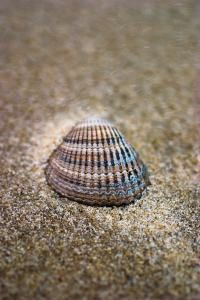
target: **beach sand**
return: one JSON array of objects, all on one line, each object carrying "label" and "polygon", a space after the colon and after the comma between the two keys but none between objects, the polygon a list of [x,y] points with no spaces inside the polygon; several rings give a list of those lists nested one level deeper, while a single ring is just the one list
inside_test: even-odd
[{"label": "beach sand", "polygon": [[[198,38],[199,30],[198,1],[164,1],[98,0],[69,1],[10,0],[1,2],[1,112],[1,227],[1,299],[96,300],[125,300],[187,299],[194,300],[200,298],[200,222],[199,218],[200,206],[199,193],[200,169],[199,132],[199,43]],[[139,153],[151,173],[151,184],[136,203],[122,207],[92,207],[76,203],[58,195],[47,183],[44,172],[48,157],[75,123],[79,120],[89,116],[99,116],[110,120],[126,137],[131,144]]]}]

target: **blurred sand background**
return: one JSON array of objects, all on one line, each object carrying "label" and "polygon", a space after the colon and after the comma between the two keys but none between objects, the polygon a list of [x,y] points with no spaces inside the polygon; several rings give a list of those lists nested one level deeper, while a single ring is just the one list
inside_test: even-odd
[{"label": "blurred sand background", "polygon": [[[166,299],[199,299],[200,293],[199,180],[200,162],[199,139],[199,30],[198,1],[183,0],[179,1],[84,0],[80,1],[50,0],[2,0],[1,5],[1,191],[1,299],[97,300]],[[134,204],[119,208],[93,207],[84,206],[60,196],[48,186],[44,174],[47,158],[78,119],[93,115],[105,117],[115,124],[139,153],[151,172],[151,186],[144,192],[143,197]]]}]

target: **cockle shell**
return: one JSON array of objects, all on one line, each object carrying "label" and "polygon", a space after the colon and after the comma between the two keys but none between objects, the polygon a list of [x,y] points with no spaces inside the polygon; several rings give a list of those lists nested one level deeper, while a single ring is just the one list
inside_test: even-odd
[{"label": "cockle shell", "polygon": [[116,127],[106,120],[102,118],[87,118],[76,124],[66,136],[63,141],[51,155],[46,170],[46,177],[49,184],[58,192],[64,196],[81,203],[93,205],[100,205],[117,206],[134,202],[134,199],[141,197],[142,193],[150,183],[147,169],[144,164],[140,159],[134,148],[129,145],[125,138]]}]

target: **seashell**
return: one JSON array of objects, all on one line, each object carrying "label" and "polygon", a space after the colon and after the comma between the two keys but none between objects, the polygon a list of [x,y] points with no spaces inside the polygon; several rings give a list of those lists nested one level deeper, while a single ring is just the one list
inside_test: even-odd
[{"label": "seashell", "polygon": [[117,206],[125,204],[133,203],[135,199],[140,198],[146,187],[150,184],[148,171],[146,167],[139,157],[135,150],[126,140],[116,127],[106,120],[102,118],[87,118],[77,123],[66,136],[56,150],[51,155],[45,172],[48,183],[60,194],[78,202],[91,205],[100,205]]}]

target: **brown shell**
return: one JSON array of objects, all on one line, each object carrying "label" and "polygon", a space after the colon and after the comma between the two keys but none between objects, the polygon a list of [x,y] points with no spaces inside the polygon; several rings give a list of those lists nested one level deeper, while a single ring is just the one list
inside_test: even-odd
[{"label": "brown shell", "polygon": [[101,118],[88,118],[76,124],[67,135],[62,142],[50,157],[46,171],[46,177],[49,184],[58,192],[64,196],[81,203],[93,205],[100,205],[117,206],[134,202],[134,199],[140,198],[142,193],[150,183],[147,169],[144,164],[140,159],[134,148],[129,145],[124,137],[119,130],[106,120]]}]

